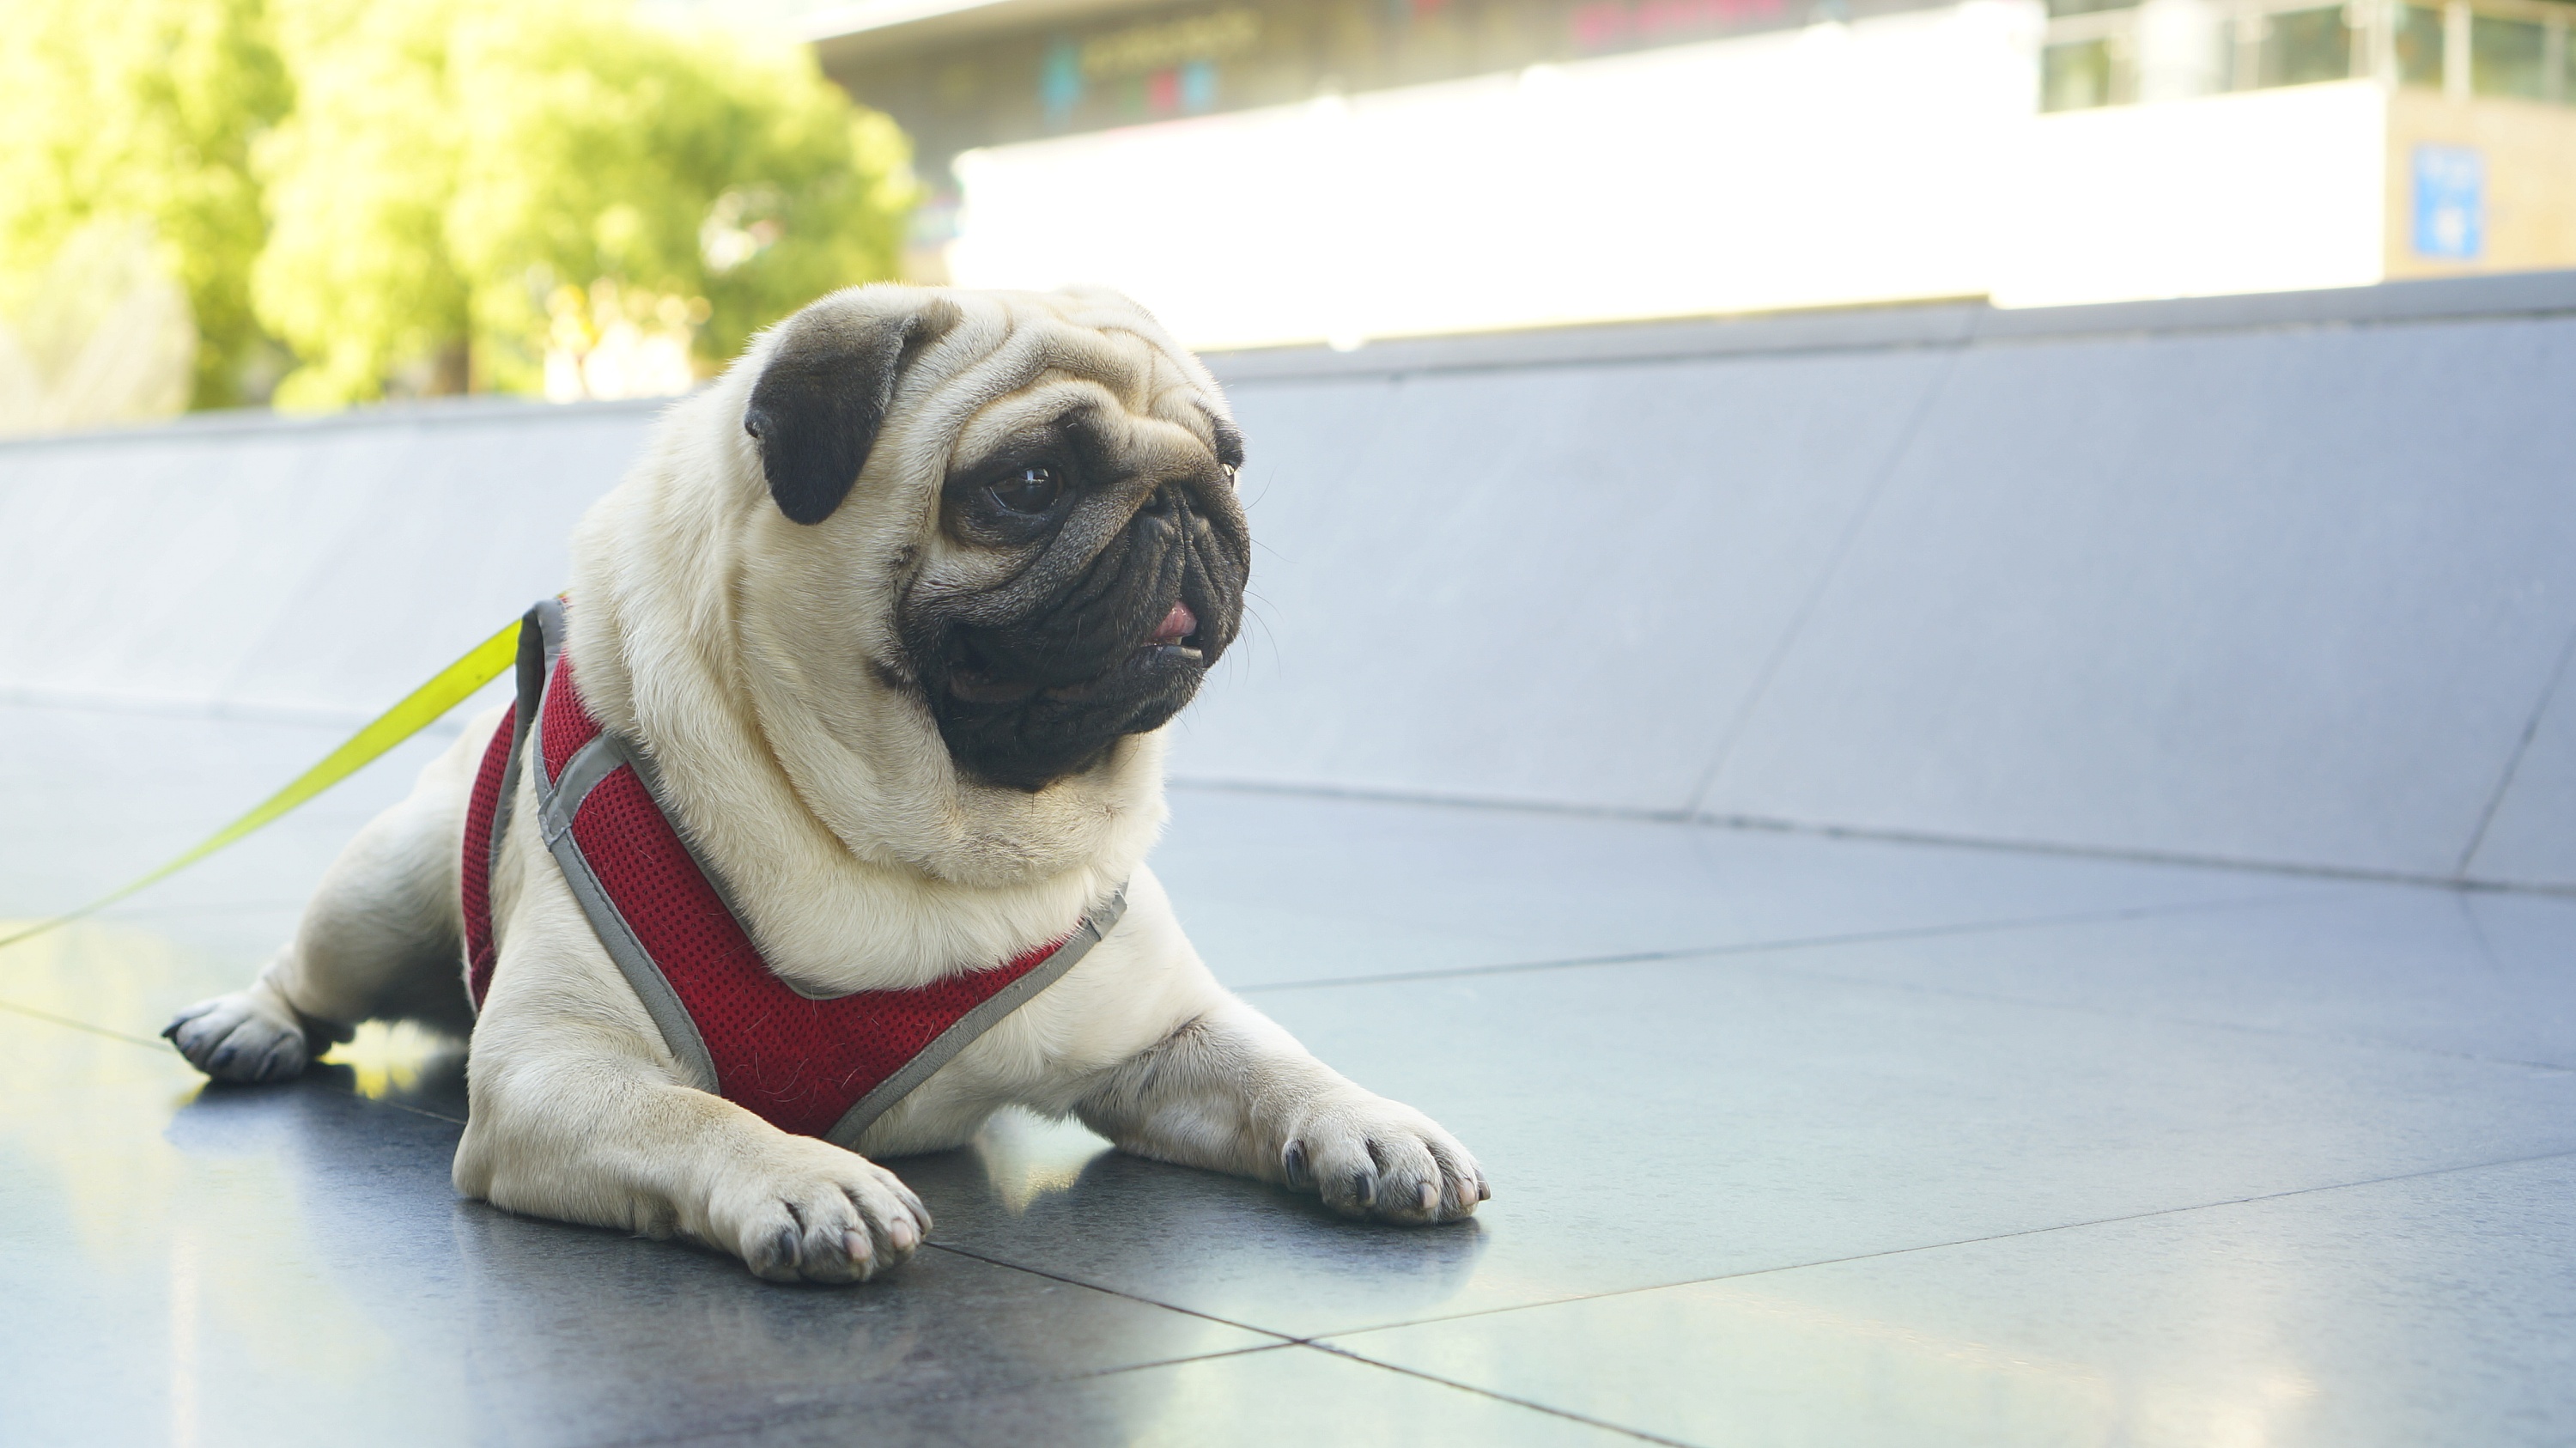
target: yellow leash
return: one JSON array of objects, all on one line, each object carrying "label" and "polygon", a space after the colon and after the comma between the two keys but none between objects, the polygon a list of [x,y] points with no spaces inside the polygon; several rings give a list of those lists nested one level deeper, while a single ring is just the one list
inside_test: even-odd
[{"label": "yellow leash", "polygon": [[415,690],[285,787],[177,858],[75,910],[47,919],[0,939],[1,950],[91,914],[225,848],[299,807],[428,726],[516,663],[521,624],[515,620]]}]

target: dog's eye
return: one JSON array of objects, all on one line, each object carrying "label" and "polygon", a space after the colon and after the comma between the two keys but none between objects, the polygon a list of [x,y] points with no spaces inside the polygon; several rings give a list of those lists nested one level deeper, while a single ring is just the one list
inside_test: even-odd
[{"label": "dog's eye", "polygon": [[998,505],[1009,511],[1027,514],[1043,513],[1051,507],[1061,493],[1061,483],[1055,471],[1047,466],[1030,466],[1011,477],[988,487],[987,492]]}]

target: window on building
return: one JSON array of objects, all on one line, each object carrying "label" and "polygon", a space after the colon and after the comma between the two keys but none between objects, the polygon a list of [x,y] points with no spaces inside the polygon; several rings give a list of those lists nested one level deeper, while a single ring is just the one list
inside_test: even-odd
[{"label": "window on building", "polygon": [[860,99],[889,111],[913,135],[921,165],[935,178],[962,149],[1473,76],[1844,19],[1937,7],[1949,0],[1165,0],[1153,4],[1029,6],[1030,21],[963,27],[909,39],[888,30],[857,31],[817,42],[825,70]]},{"label": "window on building", "polygon": [[2353,34],[2341,5],[2328,8],[2305,9],[2242,17],[2238,24],[2256,27],[2255,87],[2266,88],[2347,79],[2353,72]]},{"label": "window on building", "polygon": [[2534,21],[2473,15],[2471,23],[2471,80],[2473,93],[2540,100],[2549,98],[2546,26]]},{"label": "window on building", "polygon": [[2129,78],[2123,47],[2116,36],[2048,45],[2042,55],[2043,88],[2042,109],[2046,111],[2080,110],[2121,103],[2129,99]]},{"label": "window on building", "polygon": [[2444,84],[2445,62],[2445,21],[2440,9],[2409,5],[2401,7],[2395,29],[2394,44],[2397,78],[2402,84],[2438,88]]},{"label": "window on building", "polygon": [[2127,103],[2136,99],[2134,50],[2139,0],[2046,0],[2050,21],[2042,57],[2042,110],[2051,111],[2077,110]]}]

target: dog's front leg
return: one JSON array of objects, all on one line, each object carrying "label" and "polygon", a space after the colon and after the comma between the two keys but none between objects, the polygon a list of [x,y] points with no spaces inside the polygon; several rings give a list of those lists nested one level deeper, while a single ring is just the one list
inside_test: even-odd
[{"label": "dog's front leg", "polygon": [[1116,1068],[1075,1106],[1080,1119],[1128,1151],[1161,1160],[1240,1174],[1317,1193],[1326,1204],[1347,1215],[1411,1223],[1444,1222],[1466,1217],[1491,1194],[1477,1162],[1456,1139],[1420,1111],[1369,1092],[1322,1064],[1282,1028],[1234,997],[1224,996],[1147,1050]]},{"label": "dog's front leg", "polygon": [[453,1168],[458,1190],[510,1210],[667,1237],[678,1235],[736,1255],[766,1280],[864,1281],[905,1261],[929,1230],[932,1218],[908,1186],[874,1162],[823,1141],[785,1133],[738,1106],[684,1083],[631,993],[621,1000],[575,967],[538,986],[507,958],[475,1034],[469,1074],[470,1119]]}]

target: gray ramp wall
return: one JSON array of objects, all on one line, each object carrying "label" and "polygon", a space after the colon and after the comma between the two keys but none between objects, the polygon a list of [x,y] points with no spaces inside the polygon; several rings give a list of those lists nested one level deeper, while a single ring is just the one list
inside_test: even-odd
[{"label": "gray ramp wall", "polygon": [[[1257,539],[1252,622],[1180,730],[1173,769],[1183,779],[1685,814],[1973,840],[2576,888],[2576,705],[2562,685],[2576,614],[2576,273],[2016,314],[1956,305],[1213,357],[1253,443],[1244,479]],[[0,444],[0,610],[0,699],[351,716],[376,709],[562,578],[569,525],[632,461],[653,408],[467,404],[298,423],[223,418],[144,433]]]},{"label": "gray ramp wall", "polygon": [[613,485],[636,454],[655,408],[623,404],[562,408],[479,402],[446,407],[392,408],[311,422],[212,416],[154,430],[0,444],[0,654],[0,699],[332,718],[374,713],[565,581],[570,528],[590,502]]},{"label": "gray ramp wall", "polygon": [[1721,747],[1706,807],[1723,813],[2439,875],[2461,870],[2576,622],[2576,318],[2465,324],[1994,346],[1967,349],[1742,732]]},{"label": "gray ramp wall", "polygon": [[1640,809],[1893,833],[2520,883],[2576,884],[2576,700],[2542,712],[2576,633],[2576,275],[2556,274],[2311,294],[2011,313],[1959,306],[1220,358],[1252,441],[1260,625],[1186,726],[1175,769],[1185,777]]}]

